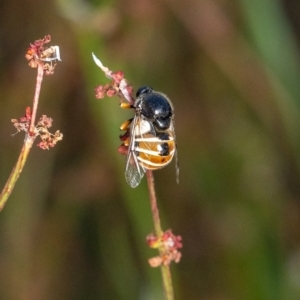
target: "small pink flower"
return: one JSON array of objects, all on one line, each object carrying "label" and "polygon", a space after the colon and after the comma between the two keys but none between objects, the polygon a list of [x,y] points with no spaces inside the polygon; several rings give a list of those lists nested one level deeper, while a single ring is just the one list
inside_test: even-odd
[{"label": "small pink flower", "polygon": [[57,46],[44,47],[44,43],[45,45],[51,41],[51,37],[50,35],[46,35],[43,39],[36,40],[33,44],[30,44],[30,46],[27,50],[25,57],[28,61],[29,66],[32,68],[36,68],[40,65],[42,66],[45,74],[48,75],[52,75],[54,72],[54,68],[55,70],[56,63],[51,63],[54,61],[61,60],[60,58],[59,47]]},{"label": "small pink flower", "polygon": [[159,256],[158,256],[148,259],[148,263],[149,263],[151,267],[158,267],[162,265],[162,261],[163,262],[161,257]]},{"label": "small pink flower", "polygon": [[47,150],[45,149],[49,150],[48,144],[44,141],[42,141],[36,145],[38,146],[38,147],[44,150]]},{"label": "small pink flower", "polygon": [[168,266],[173,260],[176,264],[180,261],[182,254],[178,249],[182,249],[182,240],[181,236],[175,236],[170,229],[163,233],[161,237],[156,237],[153,233],[149,234],[146,239],[149,247],[154,248],[160,249],[160,256],[154,257],[149,260],[149,264],[153,267],[163,265]]},{"label": "small pink flower", "polygon": [[105,97],[106,93],[106,90],[105,90],[103,85],[100,85],[96,87],[95,90],[95,96],[97,99],[101,99]]},{"label": "small pink flower", "polygon": [[109,88],[106,93],[106,94],[108,97],[112,97],[112,96],[116,95],[116,92],[114,88]]},{"label": "small pink flower", "polygon": [[53,119],[46,116],[47,115],[42,115],[42,116],[39,121],[38,124],[47,128],[50,128],[52,125]]},{"label": "small pink flower", "polygon": [[34,61],[40,59],[42,52],[46,49],[42,46],[45,44],[50,42],[51,41],[51,37],[50,35],[46,35],[43,39],[36,40],[33,44],[30,44],[30,46],[27,51],[25,55],[25,57],[29,62],[33,60]]},{"label": "small pink flower", "polygon": [[57,143],[57,142],[62,140],[63,136],[63,134],[58,130],[53,134],[48,131],[48,130],[52,125],[53,119],[44,115],[41,116],[37,124],[32,132],[29,132],[31,116],[31,108],[27,106],[25,116],[21,117],[19,122],[16,118],[11,120],[14,126],[17,130],[18,132],[23,131],[31,136],[35,138],[38,136],[41,138],[41,142],[38,143],[37,146],[44,150],[49,148],[50,147],[54,147]]},{"label": "small pink flower", "polygon": [[118,152],[119,153],[123,155],[127,155],[128,153],[128,146],[125,146],[123,143],[120,147],[119,145]]},{"label": "small pink flower", "polygon": [[115,71],[117,72],[112,72],[111,75],[112,79],[118,84],[120,84],[121,81],[124,77],[124,72],[122,71]]},{"label": "small pink flower", "polygon": [[169,228],[162,236],[162,241],[167,248],[172,249],[178,249],[182,248],[182,237],[180,236],[175,236]]},{"label": "small pink flower", "polygon": [[111,81],[110,83],[104,86],[100,86],[95,89],[95,95],[97,99],[102,99],[106,95],[109,97],[113,96],[117,96],[123,100],[131,104],[134,104],[134,98],[132,97],[132,93],[133,89],[132,87],[124,77],[124,72],[122,71],[118,71],[114,72],[109,69],[110,68],[105,67],[99,59],[93,54],[93,58],[96,64],[105,74]]}]

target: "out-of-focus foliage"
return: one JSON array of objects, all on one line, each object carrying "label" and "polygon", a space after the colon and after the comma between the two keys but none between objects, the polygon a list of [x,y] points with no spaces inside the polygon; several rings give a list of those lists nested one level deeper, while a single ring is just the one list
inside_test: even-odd
[{"label": "out-of-focus foliage", "polygon": [[119,299],[162,299],[160,271],[147,266],[147,259],[157,253],[147,249],[144,237],[153,230],[145,180],[137,189],[129,189],[124,180],[125,158],[117,153],[119,125],[133,113],[119,109],[118,99],[95,100],[93,90],[96,85],[106,83],[107,79],[92,61],[91,51],[113,70],[122,70],[135,88],[147,84],[167,94],[174,103],[181,184],[176,185],[174,164],[155,173],[157,193],[164,227],[183,237],[183,257],[180,264],[172,266],[176,299],[195,300],[300,299],[300,50],[300,5],[298,0],[235,0],[182,0],[36,1],[3,0],[0,5],[0,181],[3,186],[17,158],[24,138],[21,133],[11,137],[15,131],[9,119],[21,117],[33,98],[36,72],[28,67],[24,55],[29,43],[50,33],[53,45],[60,45],[62,60],[53,76],[44,79],[38,115],[45,114],[54,118],[53,128],[64,132],[64,141],[48,152],[33,148],[23,172],[0,218],[0,282],[1,300],[70,299]]}]

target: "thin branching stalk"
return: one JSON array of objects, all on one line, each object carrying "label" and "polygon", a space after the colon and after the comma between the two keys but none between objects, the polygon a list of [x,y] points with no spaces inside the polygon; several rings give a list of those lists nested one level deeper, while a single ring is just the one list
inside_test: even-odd
[{"label": "thin branching stalk", "polygon": [[27,64],[32,68],[37,68],[37,72],[35,92],[33,100],[32,109],[29,107],[26,108],[26,113],[24,117],[20,118],[20,120],[14,119],[11,120],[18,132],[25,131],[25,140],[18,159],[0,195],[0,212],[3,209],[22,171],[27,160],[28,155],[37,136],[39,136],[42,141],[37,146],[42,149],[48,149],[55,146],[57,142],[62,140],[63,134],[58,130],[53,134],[47,130],[52,126],[53,119],[43,115],[36,124],[36,117],[42,83],[44,74],[49,75],[54,74],[54,70],[56,65],[56,61],[60,61],[60,52],[58,46],[44,47],[44,44],[50,43],[51,35],[47,35],[42,39],[37,40],[33,43],[31,43],[25,55],[26,60],[30,63]]},{"label": "thin branching stalk", "polygon": [[[147,182],[149,195],[154,226],[155,235],[159,238],[162,236],[163,232],[161,225],[158,206],[157,205],[157,200],[156,196],[154,180],[153,171],[147,169],[146,174]],[[174,294],[171,274],[170,267],[169,265],[161,265],[161,269],[163,282],[163,286],[166,300],[174,300]],[[165,252],[164,246],[162,244],[159,248],[160,255],[163,255]]]},{"label": "thin branching stalk", "polygon": [[[161,227],[160,219],[155,190],[153,172],[150,170],[146,170],[146,175],[154,226],[154,233],[149,234],[146,238],[149,247],[159,250],[159,256],[152,257],[148,261],[151,267],[161,267],[163,283],[163,287],[166,300],[174,300],[174,294],[170,267],[170,263],[173,261],[177,263],[181,260],[181,253],[178,249],[182,248],[181,236],[174,235],[170,229],[164,232]],[[135,101],[136,101],[132,95],[133,89],[129,82],[124,78],[124,74],[122,71],[112,72],[109,68],[105,67],[99,59],[93,54],[93,58],[96,64],[105,74],[112,81],[108,84],[100,85],[95,88],[95,95],[97,99],[101,99],[106,96],[111,97],[116,95],[121,98],[120,106],[123,108],[135,108]],[[123,123],[120,128],[126,131],[120,138],[123,143],[118,149],[119,154],[128,155],[129,147],[128,137],[132,137],[132,128],[128,125],[132,124],[130,120]],[[131,187],[137,187],[144,174],[137,176],[130,174],[126,179]]]},{"label": "thin branching stalk", "polygon": [[34,132],[36,115],[39,99],[40,92],[43,79],[44,72],[43,65],[41,64],[39,64],[37,70],[36,86],[35,93],[33,101],[32,113],[29,132],[32,133]]},{"label": "thin branching stalk", "polygon": [[37,70],[36,86],[33,101],[33,109],[32,113],[29,133],[26,133],[25,140],[18,159],[15,166],[12,171],[0,195],[0,212],[3,209],[22,171],[27,159],[29,153],[32,147],[32,145],[36,137],[34,133],[34,124],[36,117],[37,109],[39,98],[44,71],[43,69],[43,65],[39,64]]}]

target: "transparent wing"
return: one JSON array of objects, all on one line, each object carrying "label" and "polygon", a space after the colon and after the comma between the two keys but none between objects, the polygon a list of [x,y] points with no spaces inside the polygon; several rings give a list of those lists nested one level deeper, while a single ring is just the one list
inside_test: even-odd
[{"label": "transparent wing", "polygon": [[136,155],[133,150],[129,150],[129,152],[126,164],[125,177],[128,184],[133,188],[137,187],[141,181],[144,175],[145,171],[145,169],[138,163]]},{"label": "transparent wing", "polygon": [[131,138],[127,156],[125,172],[125,177],[128,184],[133,188],[137,187],[141,181],[144,175],[145,171],[145,170],[138,162],[138,161],[135,149],[135,135],[134,130],[136,126],[139,122],[138,121],[138,117],[136,116],[132,122],[131,127]]}]

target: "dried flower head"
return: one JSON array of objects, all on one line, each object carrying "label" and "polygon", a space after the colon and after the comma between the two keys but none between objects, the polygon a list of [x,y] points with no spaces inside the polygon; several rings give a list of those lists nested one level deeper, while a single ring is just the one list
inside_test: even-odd
[{"label": "dried flower head", "polygon": [[107,96],[109,97],[116,96],[120,97],[121,101],[123,101],[133,104],[134,103],[134,99],[132,95],[133,93],[133,88],[131,84],[124,78],[124,74],[122,71],[112,72],[109,68],[105,67],[99,59],[92,53],[93,59],[96,64],[105,74],[107,78],[111,79],[111,82],[108,84],[97,86],[95,89],[95,95],[97,99],[101,99]]},{"label": "dried flower head", "polygon": [[[98,99],[102,99],[106,96],[110,97],[115,96],[120,97],[120,104],[121,108],[133,108],[134,106],[135,99],[133,95],[133,87],[124,76],[124,72],[120,71],[112,72],[109,68],[105,67],[99,59],[92,53],[93,59],[96,64],[105,74],[107,78],[111,79],[110,83],[104,85],[100,85],[95,88],[95,97]],[[120,137],[121,142],[122,140],[122,145],[118,148],[118,152],[123,155],[127,155],[128,151],[128,145],[127,141],[129,140],[130,132],[129,133],[129,126],[124,133]]]},{"label": "dried flower head", "polygon": [[63,134],[58,130],[53,134],[48,131],[48,130],[52,125],[53,119],[46,116],[47,115],[42,115],[34,129],[33,133],[29,131],[30,126],[31,114],[31,108],[27,106],[26,111],[24,116],[19,119],[21,120],[13,119],[11,120],[18,132],[23,131],[35,138],[40,135],[41,141],[37,146],[41,148],[42,149],[49,149],[49,147],[54,147],[57,143],[57,142],[62,140],[63,136]]},{"label": "dried flower head", "polygon": [[31,116],[31,108],[29,107],[27,107],[25,113],[25,114],[22,118],[21,116],[19,121],[16,119],[12,119],[11,121],[14,125],[14,126],[17,130],[19,132],[21,131],[28,132],[30,124]]},{"label": "dried flower head", "polygon": [[182,249],[182,240],[181,236],[175,236],[171,230],[167,230],[160,236],[162,237],[157,237],[152,233],[148,235],[146,239],[149,247],[153,248],[160,249],[160,255],[149,259],[149,263],[152,267],[156,267],[162,265],[169,265],[173,260],[176,264],[180,261],[182,254],[178,249]]},{"label": "dried flower head", "polygon": [[33,44],[30,44],[30,46],[27,51],[25,55],[25,57],[29,62],[29,66],[32,68],[37,68],[40,63],[43,67],[44,71],[46,75],[51,75],[54,73],[54,69],[56,65],[56,63],[53,64],[53,61],[61,61],[60,56],[60,51],[58,46],[43,47],[45,43],[46,44],[50,42],[51,41],[51,37],[50,35],[46,35],[43,39],[36,40]]},{"label": "dried flower head", "polygon": [[61,141],[63,137],[63,134],[58,130],[53,134],[48,131],[48,130],[52,125],[53,120],[52,118],[48,118],[46,115],[42,115],[42,116],[38,122],[36,128],[42,141],[37,145],[37,146],[44,150],[46,149],[49,150],[49,147],[54,147],[58,141]]}]

